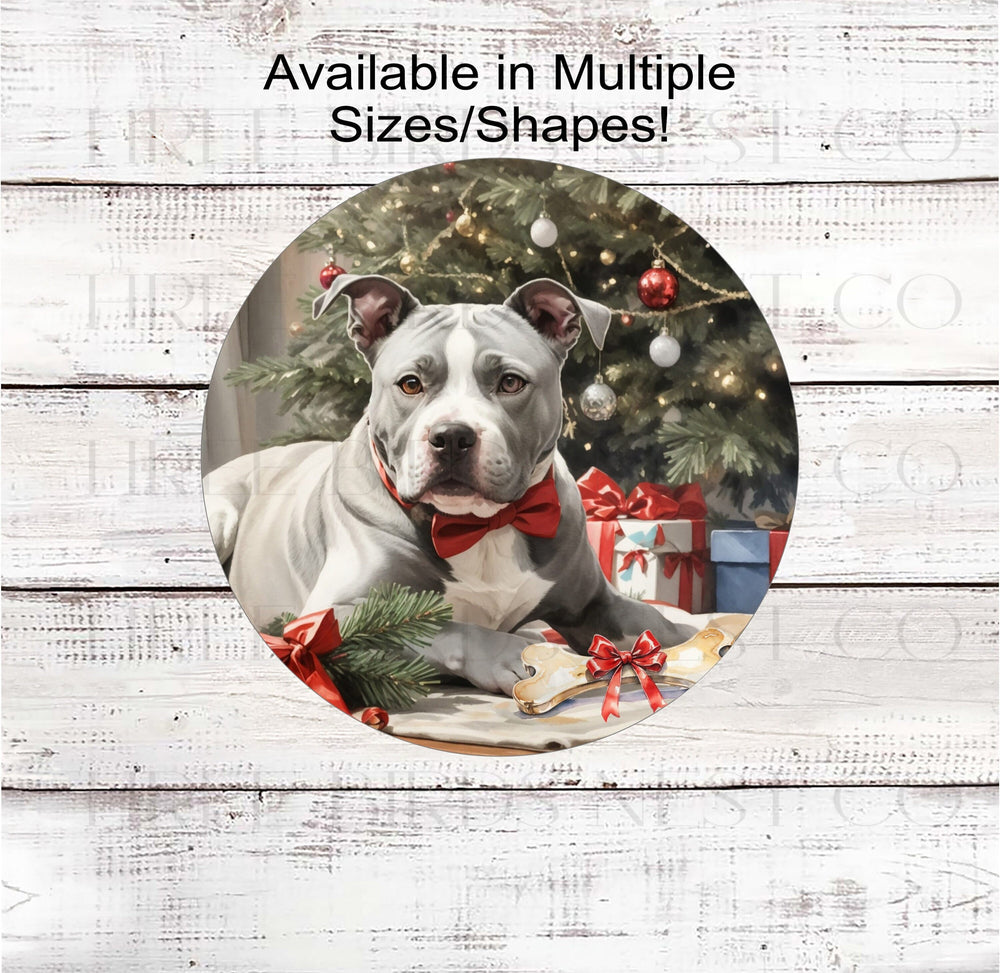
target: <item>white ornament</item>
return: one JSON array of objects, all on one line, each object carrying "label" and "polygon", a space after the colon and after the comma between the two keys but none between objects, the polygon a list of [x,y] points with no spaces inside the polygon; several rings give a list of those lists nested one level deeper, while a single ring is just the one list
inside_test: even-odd
[{"label": "white ornament", "polygon": [[652,341],[649,350],[650,357],[655,364],[664,368],[674,366],[678,361],[681,354],[681,347],[677,340],[668,334],[661,334]]},{"label": "white ornament", "polygon": [[605,421],[609,419],[615,414],[617,403],[617,397],[615,393],[609,386],[605,384],[602,377],[598,375],[593,383],[584,390],[580,397],[580,408],[584,415],[595,421]]},{"label": "white ornament", "polygon": [[538,247],[545,248],[550,247],[555,244],[558,236],[558,229],[555,223],[547,217],[542,216],[535,220],[532,224],[530,230],[530,235],[532,240]]}]

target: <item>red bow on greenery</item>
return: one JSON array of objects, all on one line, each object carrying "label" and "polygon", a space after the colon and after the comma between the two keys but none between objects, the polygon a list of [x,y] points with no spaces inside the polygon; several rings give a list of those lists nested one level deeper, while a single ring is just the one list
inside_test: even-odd
[{"label": "red bow on greenery", "polygon": [[604,472],[592,466],[577,482],[586,515],[591,519],[609,521],[624,517],[648,520],[701,519],[706,516],[707,510],[699,484],[687,484],[674,488],[654,483],[640,482],[627,497],[619,485]]},{"label": "red bow on greenery", "polygon": [[341,644],[339,625],[332,608],[306,615],[292,621],[285,626],[281,637],[262,634],[266,643],[289,669],[312,689],[334,706],[346,713],[351,713],[322,661],[322,657],[338,649]]},{"label": "red bow on greenery", "polygon": [[596,634],[587,652],[592,657],[587,664],[587,669],[596,679],[610,675],[610,682],[603,701],[601,714],[605,722],[612,716],[619,716],[618,704],[623,667],[631,666],[654,712],[666,705],[655,683],[647,672],[658,672],[665,662],[666,654],[650,631],[646,630],[638,638],[630,651],[621,651],[609,639]]}]

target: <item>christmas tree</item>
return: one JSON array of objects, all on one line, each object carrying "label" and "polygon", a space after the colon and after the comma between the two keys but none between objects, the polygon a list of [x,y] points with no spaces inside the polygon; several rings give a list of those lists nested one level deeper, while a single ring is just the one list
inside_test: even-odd
[{"label": "christmas tree", "polygon": [[[641,479],[674,485],[692,481],[723,489],[736,507],[767,505],[787,510],[793,500],[797,471],[797,435],[790,388],[772,333],[745,287],[715,250],[687,224],[637,191],[569,166],[514,160],[475,160],[423,168],[360,193],[309,228],[293,246],[330,255],[323,284],[341,271],[383,274],[401,282],[425,304],[461,302],[502,303],[515,288],[532,278],[549,277],[613,310],[613,320],[601,352],[585,332],[571,353],[563,372],[565,422],[560,448],[575,476],[596,465],[629,488]],[[233,383],[278,390],[295,427],[278,441],[344,438],[365,408],[370,386],[368,368],[346,336],[346,301],[317,321],[311,320],[311,304],[323,285],[319,282],[301,297],[302,319],[292,330],[285,355],[246,362],[227,377]],[[618,397],[607,419],[591,398],[580,396],[599,377]]]}]

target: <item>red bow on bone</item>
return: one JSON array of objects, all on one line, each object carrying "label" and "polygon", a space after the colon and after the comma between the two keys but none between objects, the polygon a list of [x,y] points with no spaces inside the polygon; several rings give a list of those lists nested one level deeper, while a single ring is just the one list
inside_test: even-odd
[{"label": "red bow on bone", "polygon": [[654,712],[666,705],[655,683],[648,673],[660,671],[666,659],[666,654],[650,631],[646,630],[636,640],[630,651],[621,651],[609,639],[596,634],[587,652],[592,657],[587,664],[587,670],[597,679],[610,675],[610,681],[602,705],[601,714],[605,722],[612,716],[620,716],[618,706],[623,667],[630,666],[635,674]]}]

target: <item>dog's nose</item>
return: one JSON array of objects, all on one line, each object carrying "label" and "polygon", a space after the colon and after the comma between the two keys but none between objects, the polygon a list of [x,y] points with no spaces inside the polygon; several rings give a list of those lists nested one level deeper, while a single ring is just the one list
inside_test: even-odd
[{"label": "dog's nose", "polygon": [[429,430],[428,440],[431,447],[449,462],[455,462],[476,444],[476,432],[466,424],[455,422],[446,422],[437,424]]}]

